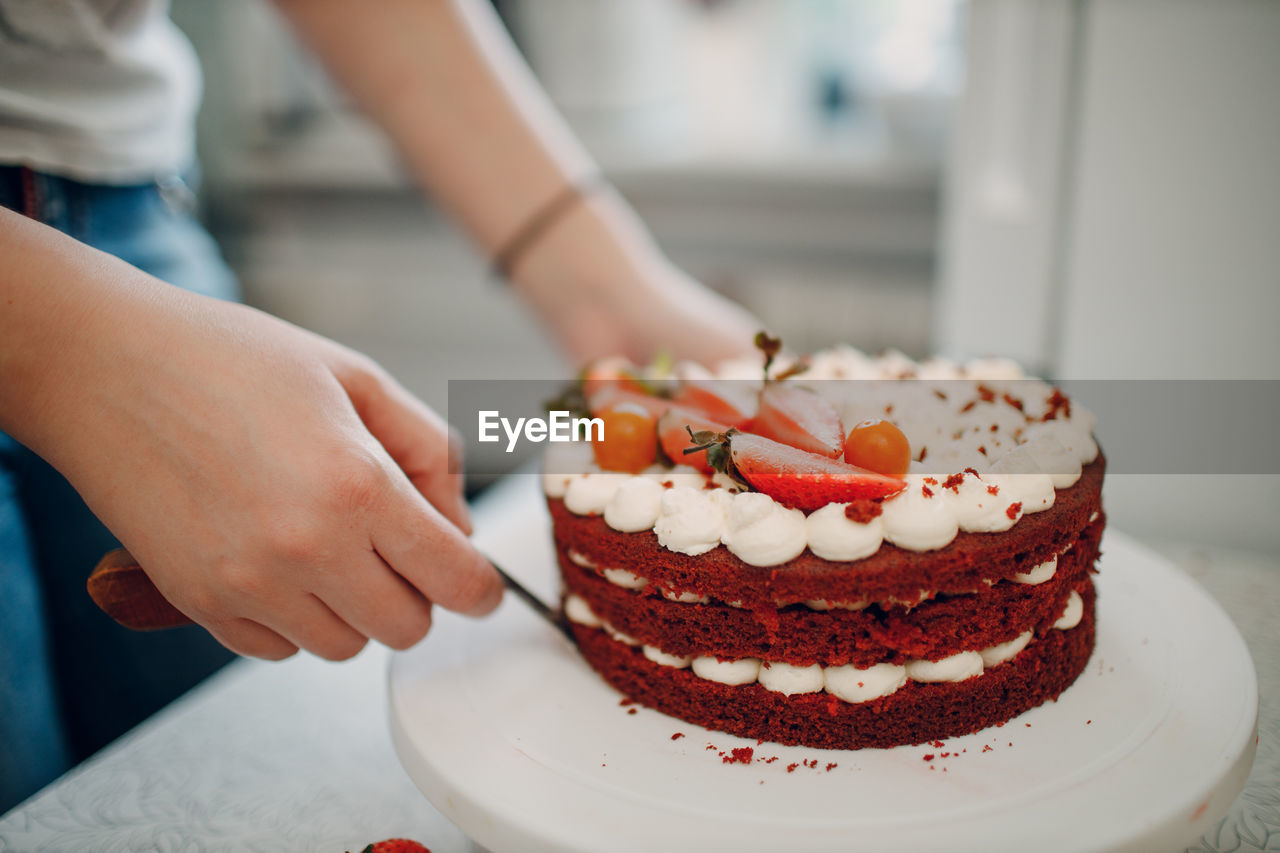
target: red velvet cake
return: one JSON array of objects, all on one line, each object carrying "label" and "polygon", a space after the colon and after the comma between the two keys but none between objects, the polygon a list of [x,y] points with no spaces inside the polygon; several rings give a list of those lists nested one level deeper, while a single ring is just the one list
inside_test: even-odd
[{"label": "red velvet cake", "polygon": [[609,683],[636,701],[692,723],[750,738],[833,749],[889,747],[963,735],[1004,721],[1057,696],[1083,671],[1094,645],[1094,593],[1091,577],[1105,521],[1100,500],[1105,463],[1091,437],[1093,417],[1055,389],[1003,362],[918,364],[893,354],[873,359],[845,347],[786,364],[766,345],[766,376],[757,362],[725,364],[715,373],[680,365],[657,386],[623,364],[596,365],[580,388],[589,411],[603,422],[603,439],[547,454],[544,477],[569,619],[584,657]]}]

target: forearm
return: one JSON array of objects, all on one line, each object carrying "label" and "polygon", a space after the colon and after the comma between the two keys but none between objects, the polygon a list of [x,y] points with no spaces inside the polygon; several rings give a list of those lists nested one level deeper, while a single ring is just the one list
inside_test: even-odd
[{"label": "forearm", "polygon": [[[492,255],[518,232],[533,214],[567,187],[594,173],[597,168],[549,103],[488,4],[474,0],[386,0],[369,6],[338,0],[276,0],[336,78],[391,137],[410,171],[468,229],[482,249]],[[627,268],[653,262],[656,253],[647,234],[616,195],[595,195],[563,217],[547,240],[538,244],[538,258],[515,266],[516,279],[565,276],[625,275]],[[584,243],[595,247],[590,253],[579,250]]]},{"label": "forearm", "polygon": [[0,207],[0,350],[0,428],[45,456],[53,457],[61,434],[74,427],[75,414],[67,410],[68,399],[84,395],[72,389],[95,387],[85,379],[101,368],[102,348],[92,343],[110,335],[114,323],[121,334],[137,334],[115,319],[123,302],[152,300],[149,277],[125,264],[9,210]]}]

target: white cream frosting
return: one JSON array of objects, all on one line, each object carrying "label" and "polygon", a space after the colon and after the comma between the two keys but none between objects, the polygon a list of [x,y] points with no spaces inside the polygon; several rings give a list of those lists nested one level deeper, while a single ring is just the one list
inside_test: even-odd
[{"label": "white cream frosting", "polygon": [[621,532],[635,532],[652,529],[659,516],[664,487],[653,479],[642,477],[632,477],[619,486],[604,508],[604,520],[612,528]]},{"label": "white cream frosting", "polygon": [[982,649],[979,653],[985,668],[991,668],[1012,659],[1027,646],[1033,636],[1033,632],[1029,630],[1022,633],[1012,640]]},{"label": "white cream frosting", "polygon": [[837,562],[850,561],[864,558],[878,551],[884,539],[884,527],[879,515],[866,523],[855,522],[846,517],[845,511],[848,504],[840,503],[827,505],[811,513],[805,520],[805,533],[809,549],[820,558]]},{"label": "white cream frosting", "polygon": [[826,691],[847,702],[856,703],[868,701],[894,693],[904,685],[908,679],[906,667],[887,663],[880,663],[865,669],[858,669],[851,665],[833,666],[824,668],[824,685]]},{"label": "white cream frosting", "polygon": [[710,603],[710,597],[687,591],[678,593],[670,590],[662,590],[662,595],[669,600],[681,603]]},{"label": "white cream frosting", "polygon": [[768,690],[786,695],[818,692],[824,689],[824,671],[822,665],[797,666],[782,662],[767,662],[762,664],[758,676],[759,683]]},{"label": "white cream frosting", "polygon": [[692,660],[693,673],[704,679],[727,685],[741,685],[753,683],[758,679],[761,663],[758,659],[748,658],[732,661],[722,661],[712,656],[699,656]]},{"label": "white cream frosting", "polygon": [[642,653],[649,660],[663,666],[680,669],[689,667],[693,658],[689,656],[681,656],[668,654],[653,645],[642,645]]},{"label": "white cream frosting", "polygon": [[[1098,448],[1091,435],[1096,418],[1079,404],[1055,410],[1053,420],[1038,420],[1050,411],[1053,387],[1024,377],[1012,362],[991,358],[961,365],[938,359],[919,364],[894,351],[873,359],[849,347],[837,347],[812,356],[806,379],[882,379],[913,375],[919,381],[891,383],[811,383],[816,390],[827,394],[847,424],[883,414],[905,431],[916,456],[925,455],[924,462],[913,462],[904,491],[882,502],[883,515],[863,525],[843,517],[843,504],[831,504],[805,516],[760,493],[745,492],[721,473],[709,477],[689,466],[651,467],[638,475],[600,471],[583,445],[553,445],[546,458],[543,486],[548,497],[563,498],[569,511],[582,515],[602,514],[607,525],[624,533],[653,529],[664,548],[687,555],[700,555],[722,544],[750,566],[779,566],[807,548],[821,558],[845,563],[873,555],[884,541],[914,552],[944,548],[961,531],[977,533],[1008,531],[1022,516],[1052,508],[1057,491],[1077,482],[1082,467],[1097,459]],[[759,361],[753,357],[724,365],[715,374],[721,378],[759,379]],[[942,469],[964,478],[948,490]],[[1022,401],[1023,411],[1003,399],[1005,393]],[[686,367],[685,373],[702,379],[712,375]],[[785,358],[774,364],[774,373],[786,367]]]},{"label": "white cream frosting", "polygon": [[1062,614],[1053,627],[1060,630],[1068,630],[1077,626],[1081,621],[1083,614],[1083,602],[1081,597],[1077,592],[1072,591]]},{"label": "white cream frosting", "polygon": [[721,540],[728,550],[750,565],[766,567],[784,563],[800,555],[807,545],[806,516],[799,510],[786,508],[765,494],[743,492],[732,495]]},{"label": "white cream frosting", "polygon": [[565,506],[572,512],[579,515],[597,515],[603,513],[608,504],[622,485],[634,477],[630,474],[619,472],[607,472],[598,471],[581,474],[569,480],[564,497]]},{"label": "white cream frosting", "polygon": [[1049,560],[1036,565],[1026,572],[1017,573],[1011,578],[1014,582],[1027,585],[1039,585],[1053,578],[1057,571],[1058,558],[1054,557]]},{"label": "white cream frosting", "polygon": [[[825,666],[818,664],[798,666],[782,662],[763,662],[756,658],[723,661],[713,656],[684,656],[670,654],[655,646],[641,643],[600,620],[580,597],[571,594],[566,598],[565,611],[571,621],[603,630],[616,641],[639,648],[644,657],[660,665],[675,668],[689,667],[697,677],[734,687],[756,683],[771,691],[791,695],[825,691],[846,702],[855,703],[870,701],[896,692],[909,680],[920,682],[957,682],[980,676],[986,671],[1014,659],[1033,639],[1032,631],[1024,632],[1012,640],[976,651],[960,652],[937,661],[911,660],[904,665],[881,663],[861,670],[851,665]],[[1079,624],[1083,611],[1083,602],[1074,591],[1062,617],[1054,627],[1060,630],[1069,630]]]},{"label": "white cream frosting", "polygon": [[640,641],[615,629],[607,623],[602,623],[602,627],[609,635],[612,639],[625,645],[634,647],[642,645]]},{"label": "white cream frosting", "polygon": [[672,551],[694,556],[711,550],[720,544],[725,525],[725,504],[729,496],[728,491],[717,489],[697,489],[684,486],[676,486],[665,491],[661,500],[660,512],[653,528],[660,544]]},{"label": "white cream frosting", "polygon": [[965,680],[982,674],[984,668],[983,657],[979,651],[966,651],[954,654],[936,661],[922,660],[910,660],[906,665],[907,676],[912,680],[922,682],[956,682]]},{"label": "white cream frosting", "polygon": [[601,574],[612,584],[628,589],[635,590],[643,589],[648,583],[647,579],[629,570],[620,568],[604,568]]},{"label": "white cream frosting", "polygon": [[565,616],[572,622],[589,627],[600,627],[602,622],[586,602],[579,596],[571,594],[566,597],[564,608]]},{"label": "white cream frosting", "polygon": [[[906,476],[906,488],[897,496],[884,502],[881,518],[883,524],[885,540],[907,550],[922,552],[944,547],[954,539],[959,530],[957,518],[949,503],[937,478],[909,472]],[[934,481],[932,485],[925,483],[926,479]]]}]

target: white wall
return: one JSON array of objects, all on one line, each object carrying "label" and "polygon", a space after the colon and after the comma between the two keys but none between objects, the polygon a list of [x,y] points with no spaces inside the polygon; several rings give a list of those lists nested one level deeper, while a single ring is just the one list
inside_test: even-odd
[{"label": "white wall", "polygon": [[[971,10],[970,75],[948,187],[937,339],[942,348],[960,353],[1007,352],[1059,378],[1280,378],[1280,3],[1230,0],[1209,3],[976,0]],[[1113,524],[1133,532],[1280,551],[1280,476],[1179,476],[1151,473],[1109,477],[1107,501]]]}]

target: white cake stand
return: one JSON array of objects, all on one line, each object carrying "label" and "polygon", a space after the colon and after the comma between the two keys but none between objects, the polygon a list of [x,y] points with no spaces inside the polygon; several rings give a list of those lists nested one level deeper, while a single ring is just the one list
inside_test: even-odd
[{"label": "white cake stand", "polygon": [[[1119,533],[1108,532],[1100,568],[1097,648],[1082,677],[1057,700],[1001,726],[934,746],[839,752],[746,741],[640,708],[634,715],[579,657],[568,642],[510,597],[494,617],[476,622],[439,613],[429,641],[394,657],[390,672],[390,714],[394,745],[407,771],[430,801],[475,841],[493,851],[763,851],[1129,851],[1182,850],[1220,819],[1245,784],[1256,748],[1257,686],[1253,665],[1241,636],[1218,605],[1183,573]],[[554,569],[547,520],[530,476],[490,500],[481,520],[483,546],[496,561],[550,592]],[[719,754],[745,745],[755,749],[752,764],[724,764]]]}]

